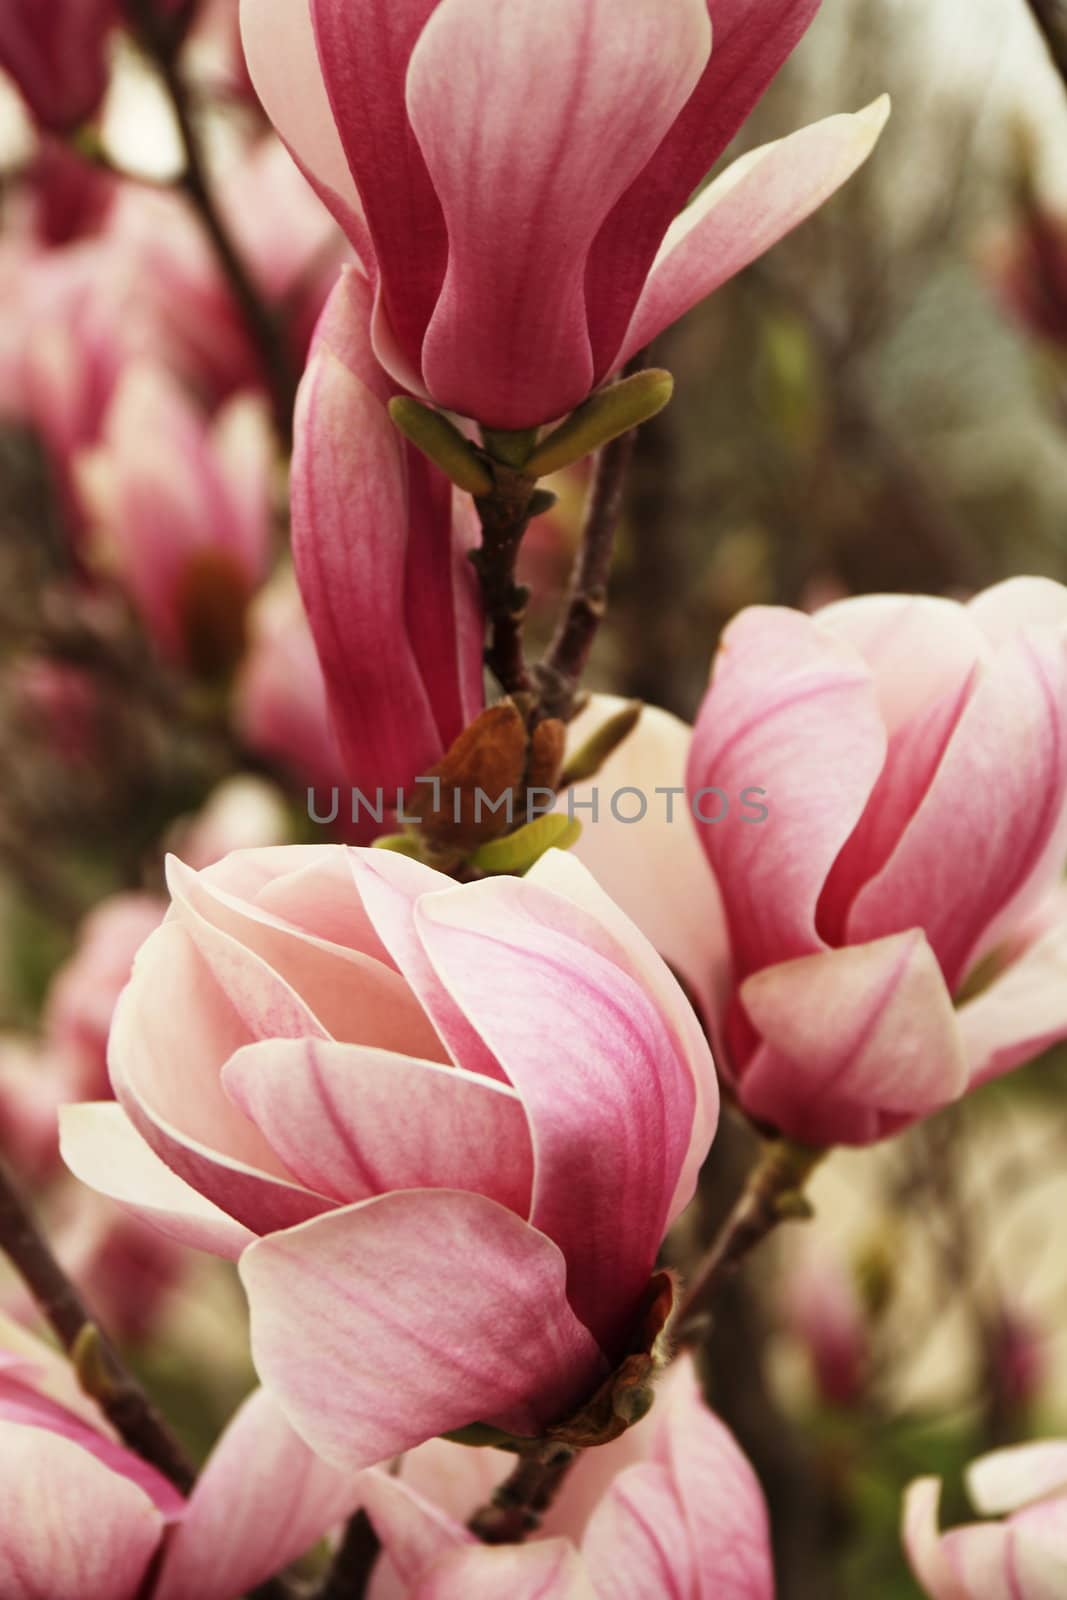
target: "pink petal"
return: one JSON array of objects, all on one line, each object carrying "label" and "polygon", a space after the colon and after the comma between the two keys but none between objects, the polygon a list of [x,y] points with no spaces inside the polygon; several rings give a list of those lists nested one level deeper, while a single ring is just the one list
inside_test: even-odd
[{"label": "pink petal", "polygon": [[241,35],[248,70],[263,107],[308,179],[342,226],[365,261],[374,262],[362,206],[348,166],[321,76],[308,0],[240,0]]},{"label": "pink petal", "polygon": [[[961,1586],[958,1592],[963,1600],[1018,1600],[1019,1590],[1013,1578],[1013,1557],[1014,1541],[1012,1529],[1004,1524],[973,1524],[955,1528],[943,1536],[942,1546],[956,1582]],[[957,1591],[949,1589],[950,1600],[955,1600]],[[1024,1591],[1025,1600],[1038,1600],[1037,1596],[1032,1597]]]},{"label": "pink petal", "polygon": [[[456,1521],[435,1503],[391,1471],[372,1469],[364,1474],[362,1489],[363,1503],[381,1540],[388,1559],[402,1580],[410,1585],[441,1556],[475,1542],[462,1521]],[[469,1451],[461,1446],[451,1446],[452,1450],[479,1457],[483,1451]],[[468,1518],[478,1508],[478,1502],[473,1502],[465,1513]],[[444,1441],[429,1441],[445,1448]]]},{"label": "pink petal", "polygon": [[687,1600],[698,1593],[699,1573],[684,1516],[669,1472],[659,1464],[648,1463],[629,1467],[616,1478],[590,1520],[582,1545],[582,1552],[595,1586],[597,1600],[644,1600],[651,1595],[663,1600]]},{"label": "pink petal", "polygon": [[594,360],[598,373],[603,374],[616,354],[664,233],[733,138],[807,28],[819,7],[819,0],[707,0],[713,26],[712,53],[698,85],[652,157],[614,207],[597,236],[590,258],[586,286]]},{"label": "pink petal", "polygon": [[405,80],[414,46],[439,0],[309,0],[323,79],[345,155],[362,199],[378,268],[383,309],[405,359],[418,370],[421,341],[444,277],[447,245],[440,203],[409,122],[405,102]]},{"label": "pink petal", "polygon": [[972,1504],[984,1515],[1012,1512],[1052,1494],[1067,1492],[1067,1440],[1042,1440],[995,1450],[973,1462],[967,1470],[967,1487]]},{"label": "pink petal", "polygon": [[429,959],[415,925],[415,906],[422,895],[453,888],[453,880],[419,863],[390,852],[375,850],[353,850],[350,854],[351,868],[365,907],[383,943],[432,1022],[453,1061],[467,1070],[504,1081],[506,1076],[489,1049],[445,987]]},{"label": "pink petal", "polygon": [[698,833],[724,897],[738,978],[767,965],[814,952],[824,946],[816,927],[816,907],[829,870],[864,809],[885,760],[886,735],[870,670],[852,647],[827,635],[810,617],[782,608],[758,608],[745,610],[726,630],[694,732],[686,782],[695,813],[711,818],[722,810],[716,794],[699,799],[700,789],[715,786],[732,798],[751,786],[763,789],[770,817],[763,825],[747,825],[728,815],[721,823],[698,824]]},{"label": "pink petal", "polygon": [[[719,1091],[713,1060],[701,1025],[688,999],[638,925],[624,913],[623,897],[610,898],[573,853],[553,849],[547,852],[526,875],[526,881],[551,891],[558,900],[553,908],[555,924],[562,931],[587,940],[594,935],[590,917],[600,928],[597,945],[601,953],[629,972],[654,1001],[688,1061],[693,1078],[695,1097],[690,1141],[669,1210],[669,1220],[673,1222],[689,1202],[718,1125]],[[572,926],[558,898],[574,903],[585,916]],[[693,903],[706,905],[710,902],[689,881],[685,896]],[[698,857],[695,869],[703,875],[696,880],[714,885],[702,859]],[[601,778],[606,784],[611,782],[609,767],[603,768]],[[687,920],[680,905],[679,923]],[[614,871],[609,887],[614,889]]]},{"label": "pink petal", "polygon": [[972,599],[967,606],[968,614],[994,644],[1004,644],[1021,630],[1039,626],[1062,628],[1067,621],[1067,587],[1048,578],[1022,576],[1007,580],[983,591]]},{"label": "pink petal", "polygon": [[871,666],[889,739],[887,760],[862,817],[834,864],[819,903],[819,928],[831,943],[842,943],[849,906],[861,885],[883,867],[929,787],[973,689],[981,660],[989,651],[982,632],[962,606],[950,601],[923,596],[873,595],[846,600],[817,612],[818,625],[854,646]]},{"label": "pink petal", "polygon": [[[290,1226],[329,1208],[330,1202],[292,1183],[286,1169],[262,1136],[225,1096],[220,1077],[222,1065],[249,1037],[182,927],[169,920],[141,948],[132,980],[117,1005],[109,1045],[109,1064],[116,1093],[136,1129],[173,1172],[232,1216],[257,1232]],[[176,1017],[183,1018],[180,1031],[173,1026]]]},{"label": "pink petal", "polygon": [[[689,97],[709,56],[710,32],[704,0],[676,0],[666,9],[655,0],[512,0],[503,26],[492,0],[441,0],[412,53],[407,90],[410,117],[444,212],[448,233],[448,269],[421,353],[424,380],[438,403],[495,428],[516,429],[551,420],[582,402],[594,385],[595,372],[587,327],[585,273],[592,242],[616,202],[648,161]],[[531,70],[531,64],[550,62],[550,70]]]},{"label": "pink petal", "polygon": [[569,1303],[606,1348],[616,1352],[655,1264],[691,1135],[695,1093],[692,1071],[659,1012],[627,971],[599,951],[600,927],[575,906],[523,880],[499,878],[425,897],[416,906],[416,923],[423,945],[449,992],[498,1058],[526,1105],[534,1148],[535,1174],[531,1223],[557,1242],[567,1260]]},{"label": "pink petal", "polygon": [[[349,1041],[439,1057],[440,1043],[407,985],[390,965],[360,950],[339,945],[287,920],[274,910],[287,886],[297,909],[304,894],[320,896],[327,887],[320,864],[311,883],[303,876],[296,885],[273,884],[252,903],[226,891],[213,871],[198,875],[171,856],[166,867],[177,919],[186,927],[255,1038],[323,1036],[326,1032]],[[344,866],[343,854],[335,858],[338,869]]]},{"label": "pink petal", "polygon": [[532,1175],[532,1155],[525,1114],[518,1096],[506,1086],[461,1069],[378,1050],[312,1040],[265,1042],[240,1051],[224,1069],[225,1088],[262,1131],[293,1173],[310,1188],[345,1204],[392,1190],[425,1187],[466,1189],[486,1195],[524,1216],[529,1210]]},{"label": "pink petal", "polygon": [[601,1591],[593,1588],[579,1554],[564,1540],[547,1540],[524,1546],[492,1548],[483,1547],[455,1552],[443,1558],[412,1589],[408,1600],[501,1600],[502,1595],[511,1600],[601,1600]]},{"label": "pink petal", "polygon": [[1011,1584],[1009,1600],[1021,1594],[1025,1600],[1060,1600],[1067,1591],[1067,1497],[1026,1509],[1011,1519],[1008,1525],[1007,1575]]},{"label": "pink petal", "polygon": [[497,1203],[473,1194],[428,1190],[395,1193],[361,1203],[258,1242],[243,1255],[239,1270],[250,1301],[253,1357],[259,1374],[298,1431],[318,1454],[337,1466],[368,1467],[435,1435],[484,1420],[530,1435],[568,1411],[594,1387],[604,1368],[599,1351],[566,1302],[564,1259],[554,1244]]},{"label": "pink petal", "polygon": [[102,1464],[76,1443],[35,1427],[0,1421],[0,1500],[5,1514],[0,1529],[0,1594],[12,1600],[134,1600],[162,1532],[162,1517],[139,1487]]},{"label": "pink petal", "polygon": [[741,1001],[762,1042],[742,1076],[741,1093],[746,1109],[795,1138],[818,1146],[881,1137],[882,1126],[867,1127],[868,1118],[888,1113],[907,1117],[925,1114],[958,1098],[968,1083],[966,1061],[950,998],[937,963],[920,929],[869,944],[830,951],[761,970],[742,984]]},{"label": "pink petal", "polygon": [[235,1260],[256,1236],[180,1179],[156,1154],[136,1130],[124,1110],[113,1102],[65,1106],[60,1109],[60,1150],[67,1167],[80,1181],[185,1245]]},{"label": "pink petal", "polygon": [[915,1481],[909,1488],[904,1501],[902,1533],[907,1556],[913,1572],[931,1600],[972,1600],[950,1564],[938,1526],[938,1513],[941,1490],[940,1481],[932,1476]]},{"label": "pink petal", "polygon": [[317,1458],[292,1430],[271,1398],[260,1389],[245,1401],[220,1438],[195,1486],[185,1519],[169,1542],[153,1600],[232,1600],[288,1565],[352,1512],[362,1498],[359,1476],[339,1471]]},{"label": "pink petal", "polygon": [[887,96],[858,113],[831,117],[744,156],[710,185],[676,220],[666,235],[612,367],[617,367],[810,216],[865,162],[876,144],[890,112]]},{"label": "pink petal", "polygon": [[[632,919],[697,998],[710,1022],[723,1013],[729,986],[729,944],[719,890],[707,865],[685,793],[685,771],[693,729],[671,714],[646,705],[634,730],[589,783],[576,785],[556,808],[574,815],[582,824],[582,835],[568,855],[583,863],[626,915]],[[568,727],[568,747],[576,750],[610,716],[621,710],[625,702],[613,696],[593,695],[589,706]],[[623,795],[613,811],[611,800],[625,788],[636,788],[648,803],[647,817],[637,823],[619,821],[638,812],[637,800]],[[588,808],[596,798],[595,816]]]},{"label": "pink petal", "polygon": [[847,936],[857,942],[922,925],[953,991],[971,966],[1057,877],[1067,850],[1067,633],[1051,629],[1018,636],[1002,647],[974,691],[924,799],[885,867],[857,896],[848,919]]},{"label": "pink petal", "polygon": [[1067,922],[1062,922],[1044,935],[1009,966],[988,988],[959,1008],[958,1019],[970,1070],[972,1088],[1039,1056],[1045,1050],[1067,1036]]},{"label": "pink petal", "polygon": [[691,1551],[696,1582],[693,1592],[695,1600],[774,1600],[775,1587],[768,1513],[762,1490],[753,1469],[731,1433],[704,1403],[692,1363],[684,1357],[673,1364],[662,1386],[656,1407],[659,1411],[657,1459],[670,1470],[674,1493],[683,1514],[685,1541]]}]

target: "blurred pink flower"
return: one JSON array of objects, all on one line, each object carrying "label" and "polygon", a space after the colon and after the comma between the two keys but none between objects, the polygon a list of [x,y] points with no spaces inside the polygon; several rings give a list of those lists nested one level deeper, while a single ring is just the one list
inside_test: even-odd
[{"label": "blurred pink flower", "polygon": [[279,791],[267,781],[249,774],[241,774],[225,780],[215,789],[199,812],[179,821],[172,831],[174,852],[195,871],[210,866],[235,850],[288,843],[291,836],[291,818]]},{"label": "blurred pink flower", "polygon": [[931,1600],[1055,1600],[1067,1592],[1067,1441],[1042,1441],[996,1451],[973,1463],[967,1475],[971,1502],[984,1515],[1007,1514],[1003,1521],[969,1524],[939,1535],[937,1519],[941,1485],[936,1478],[923,1478],[912,1485],[905,1500],[904,1539],[913,1571]]},{"label": "blurred pink flower", "polygon": [[766,1507],[755,1475],[730,1433],[704,1405],[690,1360],[682,1359],[662,1379],[653,1413],[614,1443],[585,1453],[568,1475],[538,1534],[523,1547],[492,1549],[476,1544],[465,1525],[514,1467],[515,1457],[495,1450],[473,1450],[435,1439],[404,1458],[396,1476],[379,1469],[365,1475],[364,1499],[384,1548],[368,1591],[368,1600],[574,1600],[688,1600],[773,1600],[774,1586]]},{"label": "blurred pink flower", "polygon": [[[649,799],[649,819],[643,826],[587,825],[577,852],[685,979],[711,1026],[719,1064],[750,1115],[805,1143],[871,1143],[1024,1062],[1067,1035],[1067,901],[1060,883],[1067,850],[1067,589],[1049,580],[1019,577],[961,604],[919,596],[871,596],[839,602],[811,616],[781,608],[750,608],[728,626],[692,737],[677,719],[649,711],[597,780],[603,795],[620,784],[638,785]],[[753,788],[768,814],[761,823],[737,801]]]},{"label": "blurred pink flower", "polygon": [[853,1406],[863,1393],[870,1350],[868,1323],[858,1286],[839,1250],[821,1234],[793,1249],[783,1277],[782,1308],[784,1322],[808,1354],[819,1397],[829,1406]]},{"label": "blurred pink flower", "polygon": [[1006,230],[992,237],[983,252],[983,265],[1004,309],[1011,318],[1032,335],[1063,348],[1067,346],[1067,218],[1046,209],[1033,198],[1010,231]]},{"label": "blurred pink flower", "polygon": [[532,1435],[587,1400],[627,1349],[667,1227],[689,1200],[717,1121],[714,1069],[696,1017],[652,948],[573,860],[550,851],[525,879],[499,878],[464,886],[392,852],[324,846],[242,852],[199,875],[171,859],[172,912],[143,948],[115,1017],[108,1060],[120,1105],[77,1105],[62,1112],[63,1155],[77,1176],[190,1244],[241,1259],[257,1369],[297,1429],[327,1461],[366,1467],[437,1434],[481,1421]]},{"label": "blurred pink flower", "polygon": [[75,951],[54,976],[44,1003],[43,1021],[46,1044],[63,1061],[67,1099],[108,1093],[107,1041],[116,1002],[130,975],[137,950],[158,926],[167,907],[155,896],[136,892],[119,893],[100,902],[81,924]]},{"label": "blurred pink flower", "polygon": [[268,114],[349,237],[376,289],[374,350],[397,384],[495,429],[524,429],[567,413],[652,338],[814,211],[867,157],[885,121],[886,105],[828,120],[746,157],[682,212],[690,196],[738,130],[818,9],[818,0],[613,0],[513,0],[503,26],[495,0],[242,0],[242,24],[250,72]]},{"label": "blurred pink flower", "polygon": [[189,1600],[234,1600],[303,1553],[349,1512],[358,1495],[355,1479],[343,1477],[310,1454],[265,1394],[257,1392],[243,1404],[217,1445],[187,1502],[158,1472],[119,1443],[106,1420],[78,1389],[72,1370],[47,1346],[0,1320],[0,1539],[0,1591],[6,1600]]},{"label": "blurred pink flower", "polygon": [[118,19],[116,0],[5,0],[0,10],[0,64],[14,79],[36,121],[45,129],[59,133],[70,133],[95,112],[107,87],[109,67],[107,47],[109,36]]},{"label": "blurred pink flower", "polygon": [[431,769],[484,705],[482,654],[484,623],[475,574],[466,554],[477,542],[477,522],[470,501],[395,430],[384,405],[392,390],[370,347],[371,288],[354,267],[343,274],[320,324],[297,406],[292,482],[293,559],[324,676],[347,779],[373,796],[379,785],[391,796]]},{"label": "blurred pink flower", "polygon": [[94,555],[118,577],[160,652],[176,664],[207,676],[224,675],[239,660],[245,641],[244,619],[248,603],[266,572],[270,539],[270,479],[273,459],[269,420],[258,398],[238,396],[208,422],[165,370],[135,363],[124,371],[108,414],[101,446],[78,459],[76,474],[81,497],[94,519]]},{"label": "blurred pink flower", "polygon": [[337,738],[331,722],[323,675],[303,605],[291,573],[283,572],[255,599],[249,615],[247,651],[234,690],[234,722],[239,733],[250,748],[302,782],[327,794],[344,783],[344,770]]},{"label": "blurred pink flower", "polygon": [[78,1082],[76,1067],[61,1052],[37,1040],[8,1035],[0,1040],[0,1150],[6,1163],[25,1181],[37,1183],[52,1175],[59,1164],[57,1117],[59,1105],[71,1097],[71,1092],[88,1092]]}]

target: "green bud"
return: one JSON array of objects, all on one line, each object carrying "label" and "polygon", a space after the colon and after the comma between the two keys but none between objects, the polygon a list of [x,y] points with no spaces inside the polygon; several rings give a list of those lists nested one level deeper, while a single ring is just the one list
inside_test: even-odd
[{"label": "green bud", "polygon": [[522,470],[537,442],[539,428],[511,432],[499,431],[482,428],[482,437],[487,453],[496,460],[516,470]]},{"label": "green bud", "polygon": [[438,411],[409,396],[395,396],[389,403],[388,408],[391,419],[398,430],[443,471],[458,487],[477,497],[491,494],[493,487],[492,478],[479,459],[470,443],[448,418]]},{"label": "green bud", "polygon": [[646,421],[665,407],[673,393],[673,377],[663,369],[648,369],[634,374],[593,395],[534,449],[524,465],[524,471],[531,477],[545,476],[583,459],[613,439]]},{"label": "green bud", "polygon": [[591,779],[599,772],[604,763],[634,730],[640,718],[643,708],[642,702],[634,700],[628,703],[615,713],[586,741],[576,750],[566,763],[560,782],[561,789]]},{"label": "green bud", "polygon": [[529,870],[549,848],[567,849],[576,842],[581,832],[581,822],[558,813],[549,813],[535,819],[513,833],[481,845],[472,858],[473,865],[486,873],[519,875]]}]

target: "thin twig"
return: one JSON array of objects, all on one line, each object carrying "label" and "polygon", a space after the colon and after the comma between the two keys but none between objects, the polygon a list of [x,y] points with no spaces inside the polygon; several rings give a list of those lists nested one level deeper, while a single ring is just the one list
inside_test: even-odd
[{"label": "thin twig", "polygon": [[[565,608],[544,658],[535,669],[541,696],[542,714],[568,721],[574,713],[579,686],[598,632],[606,614],[608,584],[622,506],[625,481],[634,448],[636,430],[629,431],[603,447],[597,454],[594,476]],[[627,375],[647,367],[649,351],[640,352],[626,367]]]},{"label": "thin twig", "polygon": [[496,1490],[490,1502],[479,1510],[469,1523],[470,1530],[484,1543],[495,1545],[520,1543],[540,1526],[543,1516],[552,1503],[565,1477],[580,1453],[566,1445],[555,1445],[542,1452],[521,1456],[507,1479]]},{"label": "thin twig", "polygon": [[470,557],[479,578],[489,637],[484,660],[506,694],[526,693],[533,687],[524,654],[523,632],[528,594],[516,581],[516,565],[521,543],[532,516],[538,514],[538,493],[532,480],[504,463],[493,461],[494,492],[475,501],[482,527],[482,544]]},{"label": "thin twig", "polygon": [[115,1347],[102,1331],[53,1254],[8,1170],[0,1163],[0,1248],[20,1275],[66,1352],[89,1358],[79,1364],[81,1378],[89,1372],[94,1380],[87,1386],[125,1443],[162,1473],[183,1493],[188,1493],[196,1477],[190,1462],[134,1376],[126,1369]]},{"label": "thin twig", "polygon": [[1062,80],[1067,88],[1067,5],[1064,0],[1028,0],[1029,7],[1035,21],[1045,40],[1052,60]]},{"label": "thin twig", "polygon": [[315,1600],[362,1600],[367,1592],[381,1548],[379,1540],[366,1512],[361,1509],[349,1519],[344,1534],[324,1583],[315,1595]]},{"label": "thin twig", "polygon": [[768,1141],[750,1172],[741,1195],[692,1277],[677,1313],[677,1340],[680,1345],[697,1342],[703,1329],[704,1316],[724,1284],[732,1278],[749,1254],[784,1220],[808,1218],[812,1212],[803,1192],[805,1183],[824,1153],[784,1140]]},{"label": "thin twig", "polygon": [[239,313],[260,360],[270,395],[278,435],[286,446],[290,445],[297,380],[286,344],[283,328],[260,292],[233,239],[214,194],[188,89],[180,68],[178,46],[152,0],[127,0],[127,7],[142,46],[155,65],[172,106],[183,149],[184,169],[179,184],[197,213],[213,247]]}]

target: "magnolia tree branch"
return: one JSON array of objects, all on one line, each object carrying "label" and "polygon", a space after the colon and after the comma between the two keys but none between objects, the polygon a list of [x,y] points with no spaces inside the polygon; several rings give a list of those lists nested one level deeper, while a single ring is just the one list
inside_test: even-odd
[{"label": "magnolia tree branch", "polygon": [[380,1542],[365,1511],[361,1510],[350,1518],[329,1571],[321,1587],[316,1591],[314,1600],[364,1600],[381,1549]]},{"label": "magnolia tree branch", "polygon": [[126,1369],[115,1347],[95,1322],[40,1231],[8,1170],[0,1163],[0,1248],[19,1274],[62,1345],[74,1361],[83,1387],[95,1398],[127,1446],[163,1473],[183,1494],[190,1490],[196,1477],[190,1462],[134,1376]]},{"label": "magnolia tree branch", "polygon": [[1029,8],[1037,25],[1043,36],[1056,69],[1067,88],[1067,0],[1028,0]]},{"label": "magnolia tree branch", "polygon": [[544,1514],[552,1503],[566,1475],[577,1459],[579,1452],[569,1446],[558,1444],[536,1453],[520,1456],[514,1469],[495,1492],[490,1502],[479,1510],[469,1523],[470,1530],[484,1543],[494,1545],[520,1543],[539,1528]]},{"label": "magnolia tree branch", "polygon": [[270,396],[277,433],[287,449],[291,444],[297,377],[290,357],[282,325],[262,296],[231,235],[214,193],[193,111],[189,91],[180,68],[178,46],[153,0],[127,0],[127,10],[141,45],[157,69],[173,110],[182,146],[185,168],[178,183],[202,222],[250,340],[256,349]]},{"label": "magnolia tree branch", "polygon": [[[626,477],[633,454],[637,430],[632,429],[604,446],[598,453],[578,549],[565,608],[547,652],[535,670],[540,690],[542,714],[567,721],[573,716],[580,684],[596,637],[607,611],[607,592]],[[648,366],[648,350],[639,353],[626,368],[627,376]]]},{"label": "magnolia tree branch", "polygon": [[677,1344],[682,1347],[700,1342],[707,1313],[724,1284],[730,1280],[753,1250],[783,1221],[810,1218],[811,1206],[804,1194],[804,1186],[824,1153],[779,1138],[766,1143],[748,1175],[742,1194],[694,1272],[677,1312],[675,1323]]}]

